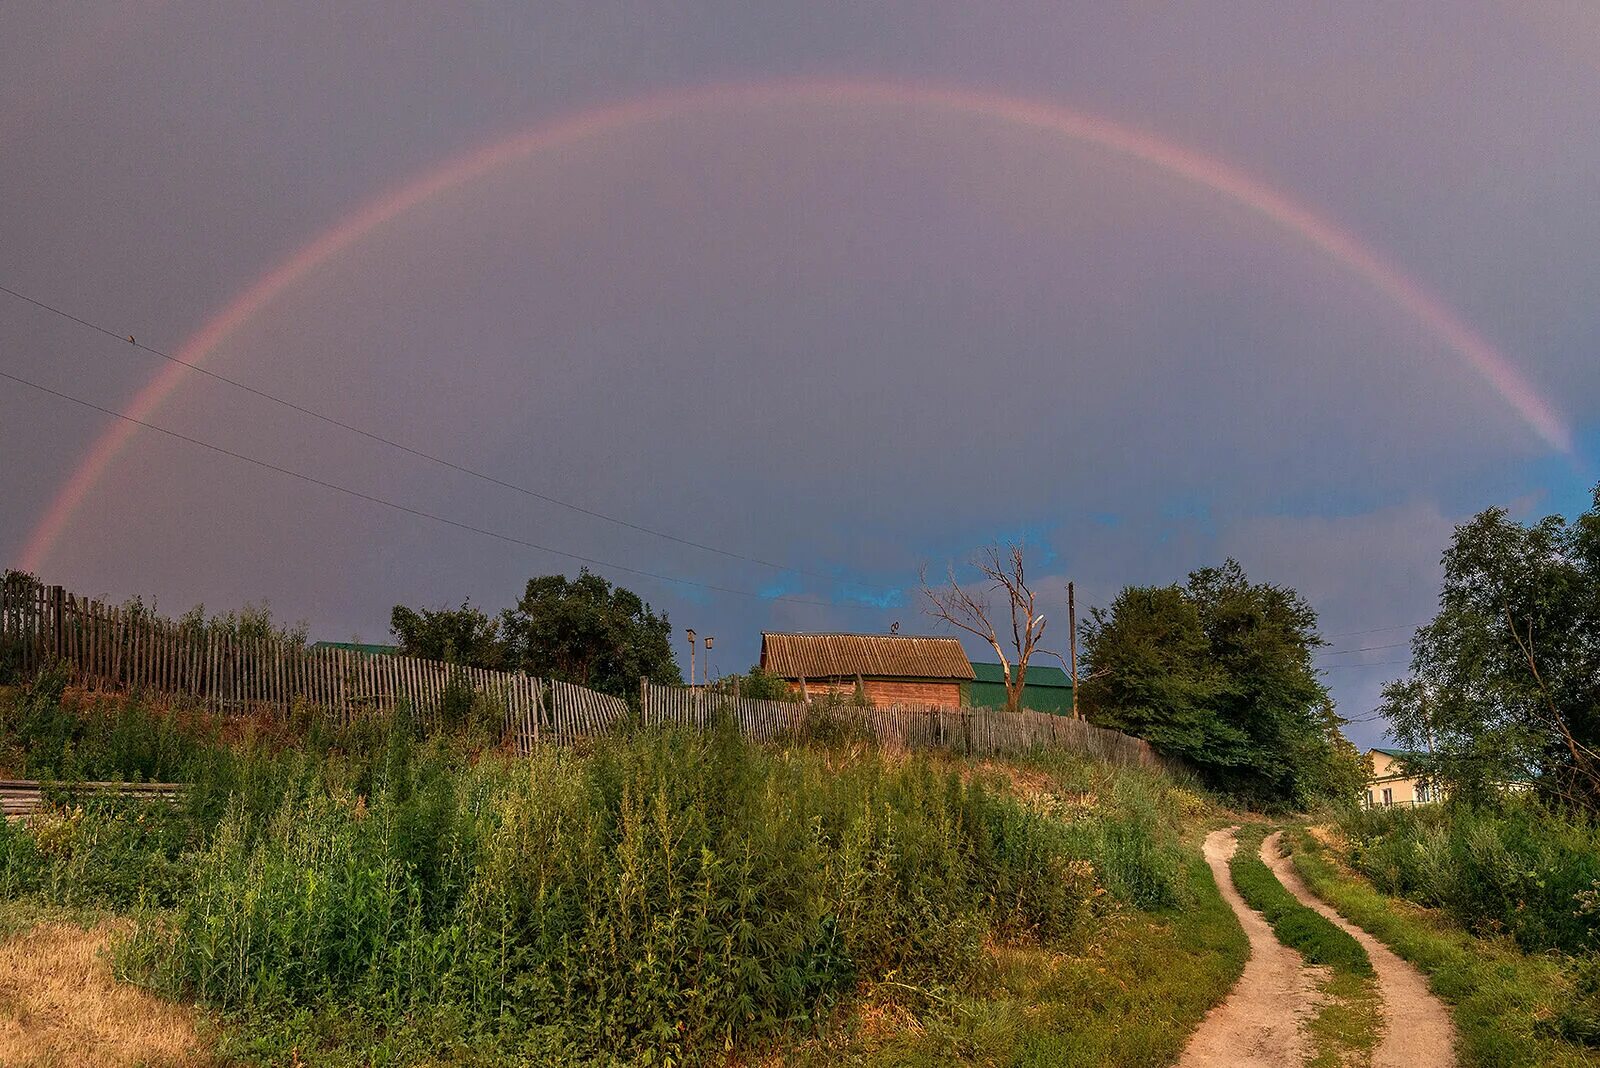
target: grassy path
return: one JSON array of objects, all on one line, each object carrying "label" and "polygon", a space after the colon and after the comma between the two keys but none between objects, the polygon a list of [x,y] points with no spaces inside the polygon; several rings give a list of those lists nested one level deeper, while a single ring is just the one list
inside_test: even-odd
[{"label": "grassy path", "polygon": [[1208,1015],[1192,1035],[1179,1063],[1179,1068],[1275,1068],[1303,1063],[1310,1055],[1306,1027],[1321,1002],[1316,976],[1296,951],[1280,943],[1266,919],[1248,906],[1235,886],[1228,864],[1237,847],[1234,828],[1213,832],[1205,841],[1204,853],[1221,895],[1231,908],[1249,940],[1250,955],[1240,979],[1224,1001]]},{"label": "grassy path", "polygon": [[1373,1068],[1451,1068],[1455,1063],[1456,1031],[1447,1007],[1431,993],[1421,973],[1364,930],[1351,923],[1309,890],[1282,849],[1281,831],[1268,836],[1262,843],[1261,858],[1291,894],[1353,937],[1366,950],[1376,974],[1383,1008],[1384,1028],[1372,1058]]},{"label": "grassy path", "polygon": [[1371,884],[1342,865],[1332,849],[1324,846],[1303,829],[1292,834],[1294,867],[1314,893],[1426,974],[1432,991],[1452,1006],[1459,1034],[1457,1052],[1461,1065],[1493,1068],[1600,1068],[1600,1050],[1563,1040],[1555,1026],[1564,1005],[1574,996],[1572,980],[1552,956],[1522,954],[1508,939],[1478,938],[1433,912],[1379,893]]}]

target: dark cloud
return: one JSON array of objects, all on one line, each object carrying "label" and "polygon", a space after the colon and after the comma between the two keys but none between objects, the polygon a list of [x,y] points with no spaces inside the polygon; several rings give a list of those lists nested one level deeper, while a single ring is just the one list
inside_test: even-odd
[{"label": "dark cloud", "polygon": [[[1165,582],[1233,553],[1258,577],[1297,585],[1319,606],[1330,634],[1425,618],[1451,523],[1497,500],[1577,500],[1584,480],[1404,308],[1251,210],[1149,167],[982,119],[855,106],[720,111],[654,123],[508,166],[397,221],[306,276],[219,348],[212,366],[301,403],[582,506],[791,566],[783,572],[673,544],[428,466],[211,382],[191,381],[156,416],[163,424],[346,486],[578,555],[744,591],[744,597],[610,571],[686,624],[718,634],[717,669],[746,667],[764,628],[924,629],[915,577],[997,537],[1027,536],[1053,617],[1069,575],[1092,605],[1128,582]],[[1481,328],[1593,443],[1600,397],[1592,284],[1600,265],[1592,107],[1600,66],[1566,39],[1594,33],[1577,10],[1458,4],[1449,20],[1384,4],[1313,14],[1269,3],[1122,12],[1099,5],[489,5],[444,17],[433,6],[348,6],[328,15],[151,2],[78,10],[24,3],[0,43],[0,280],[172,351],[232,296],[359,204],[460,152],[582,106],[669,87],[774,77],[841,76],[966,85],[1071,105],[1165,135],[1252,172],[1339,220]],[[223,606],[265,597],[326,635],[379,637],[393,602],[508,604],[527,577],[578,562],[423,521],[141,432],[49,556],[49,576],[89,592]],[[0,550],[13,555],[106,419],[0,383]],[[116,408],[160,367],[152,357],[0,295],[0,368]],[[1347,713],[1369,710],[1382,668],[1329,670]]]}]

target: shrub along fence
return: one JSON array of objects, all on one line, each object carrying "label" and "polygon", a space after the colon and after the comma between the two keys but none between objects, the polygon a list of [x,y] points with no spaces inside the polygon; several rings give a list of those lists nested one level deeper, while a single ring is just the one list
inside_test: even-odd
[{"label": "shrub along fence", "polygon": [[[627,701],[574,684],[423,659],[338,648],[315,648],[280,636],[243,634],[227,626],[175,623],[137,607],[110,606],[11,574],[0,587],[0,664],[13,663],[26,673],[55,660],[70,665],[79,683],[92,689],[127,690],[186,696],[224,714],[258,710],[287,714],[299,707],[316,709],[343,723],[392,714],[403,706],[429,726],[465,713],[464,705],[483,701],[501,712],[506,741],[524,754],[542,741],[561,743],[608,732],[630,718]],[[904,705],[864,708],[824,701],[806,703],[751,699],[641,681],[640,718],[645,726],[674,725],[702,729],[724,717],[752,740],[772,742],[814,737],[869,737],[887,751],[942,750],[970,755],[1014,755],[1036,747],[1067,749],[1126,766],[1161,765],[1164,761],[1145,741],[1065,717],[1038,712]]]},{"label": "shrub along fence", "polygon": [[70,665],[77,682],[91,689],[128,690],[187,696],[223,714],[265,709],[285,715],[298,706],[319,710],[342,723],[391,714],[403,705],[426,724],[435,725],[478,700],[503,710],[505,738],[521,752],[542,741],[562,742],[607,731],[629,715],[626,701],[573,684],[422,659],[333,648],[316,648],[277,636],[240,634],[224,626],[179,624],[135,607],[108,606],[61,589],[10,577],[0,589],[0,663],[12,663],[26,673],[55,660]]},{"label": "shrub along fence", "polygon": [[1165,766],[1165,760],[1144,740],[1066,717],[1028,710],[1017,711],[913,705],[862,707],[825,702],[759,700],[696,689],[658,685],[644,679],[641,686],[641,718],[646,725],[670,724],[702,729],[722,719],[734,723],[745,737],[768,742],[828,733],[872,737],[881,749],[895,751],[938,749],[970,755],[1013,755],[1038,747],[1063,749],[1090,755],[1115,764],[1131,766]]}]

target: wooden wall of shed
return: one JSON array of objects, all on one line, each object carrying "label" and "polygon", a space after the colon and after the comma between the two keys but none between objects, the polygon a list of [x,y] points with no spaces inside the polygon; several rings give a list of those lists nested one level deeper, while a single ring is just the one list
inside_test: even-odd
[{"label": "wooden wall of shed", "polygon": [[[875,707],[903,704],[916,704],[943,707],[961,707],[961,681],[952,679],[865,678],[861,680],[868,700]],[[854,695],[856,679],[835,679],[831,680],[806,680],[806,690],[813,697],[832,692],[848,698]],[[790,680],[791,689],[798,694],[802,690],[798,680]]]}]

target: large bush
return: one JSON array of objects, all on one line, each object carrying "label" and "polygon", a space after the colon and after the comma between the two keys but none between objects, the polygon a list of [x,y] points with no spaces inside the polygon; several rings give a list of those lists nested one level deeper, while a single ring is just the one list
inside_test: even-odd
[{"label": "large bush", "polygon": [[1108,608],[1093,608],[1084,626],[1084,650],[1089,670],[1083,684],[1082,702],[1091,721],[1144,738],[1163,753],[1181,758],[1215,787],[1256,805],[1305,807],[1319,800],[1355,796],[1364,775],[1356,750],[1342,735],[1327,689],[1320,680],[1312,655],[1321,644],[1315,612],[1303,597],[1286,586],[1252,582],[1238,563],[1230,559],[1221,566],[1195,570],[1185,586],[1125,587]]},{"label": "large bush", "polygon": [[1451,805],[1413,810],[1375,810],[1350,817],[1353,863],[1381,889],[1448,912],[1459,921],[1481,932],[1505,932],[1527,950],[1557,949],[1570,953],[1600,951],[1600,831],[1587,820],[1562,815],[1528,799],[1515,799],[1498,806]]}]

